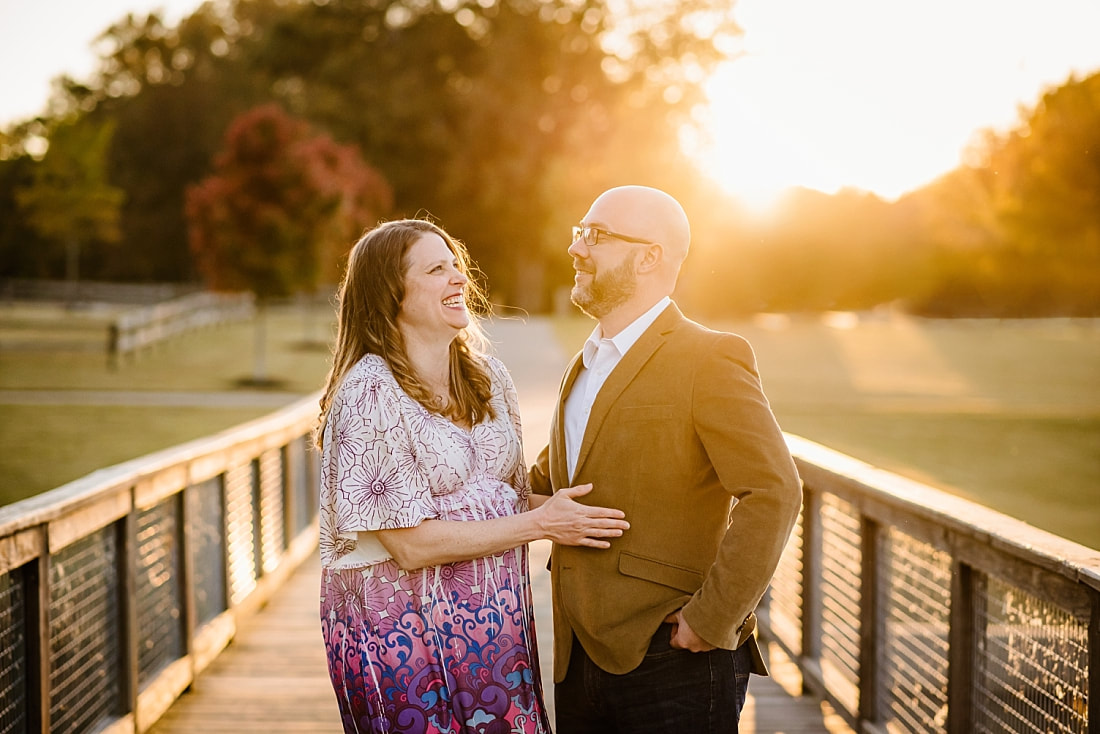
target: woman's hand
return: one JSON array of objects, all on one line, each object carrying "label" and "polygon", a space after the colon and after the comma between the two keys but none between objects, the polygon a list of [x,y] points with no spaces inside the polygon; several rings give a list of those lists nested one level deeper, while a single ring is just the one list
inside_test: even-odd
[{"label": "woman's hand", "polygon": [[605,549],[610,547],[610,542],[603,539],[619,537],[630,527],[622,511],[617,509],[585,505],[574,500],[592,491],[592,483],[560,489],[530,512],[538,517],[537,522],[543,537],[564,545],[582,546]]},{"label": "woman's hand", "polygon": [[620,537],[629,526],[621,510],[583,505],[573,499],[591,491],[592,484],[563,489],[541,501],[535,509],[515,515],[477,521],[466,521],[426,519],[414,527],[389,529],[375,531],[380,542],[403,569],[409,570],[487,556],[536,540],[545,538],[566,545],[608,548],[610,544],[605,538]]}]

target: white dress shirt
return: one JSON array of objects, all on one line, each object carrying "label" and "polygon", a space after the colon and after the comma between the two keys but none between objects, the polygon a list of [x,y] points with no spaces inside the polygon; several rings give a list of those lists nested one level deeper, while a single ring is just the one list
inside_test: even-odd
[{"label": "white dress shirt", "polygon": [[580,448],[595,398],[609,375],[625,354],[672,301],[666,296],[634,321],[613,338],[604,338],[599,323],[585,342],[582,352],[582,367],[566,399],[564,408],[567,469],[570,478],[574,476]]}]

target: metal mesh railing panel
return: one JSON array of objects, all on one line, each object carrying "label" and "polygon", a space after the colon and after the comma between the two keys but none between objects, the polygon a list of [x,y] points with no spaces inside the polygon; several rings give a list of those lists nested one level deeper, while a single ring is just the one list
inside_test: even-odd
[{"label": "metal mesh railing panel", "polygon": [[1050,734],[1085,734],[1088,730],[1088,626],[1069,612],[993,576],[983,576],[975,594],[975,625],[977,640],[973,654],[972,731],[981,734],[1017,734],[1023,732]]},{"label": "metal mesh railing panel", "polygon": [[277,568],[287,545],[283,504],[283,466],[281,449],[273,449],[263,453],[258,460],[261,554],[263,573],[269,573]]},{"label": "metal mesh railing panel", "polygon": [[885,533],[879,564],[880,568],[879,607],[885,614],[881,663],[882,683],[879,690],[887,730],[890,734],[937,732],[945,731],[947,716],[949,605],[951,586],[951,555],[890,527]]},{"label": "metal mesh railing panel", "polygon": [[223,536],[224,514],[222,491],[222,477],[218,476],[187,488],[185,492],[192,564],[192,585],[194,600],[196,625],[201,627],[227,609],[225,553],[226,544]]},{"label": "metal mesh railing panel", "polygon": [[256,587],[257,569],[254,519],[259,514],[254,510],[252,462],[228,469],[225,475],[225,489],[226,537],[228,557],[228,573],[230,600],[234,605],[240,602]]},{"label": "metal mesh railing panel", "polygon": [[27,592],[21,571],[0,575],[0,734],[21,734],[27,731],[27,704],[26,695],[28,682],[27,655],[27,643],[25,628],[27,612],[26,605]]},{"label": "metal mesh railing panel", "polygon": [[777,569],[767,593],[767,608],[771,634],[773,635],[797,655],[802,653],[802,628],[803,568],[803,514],[801,509],[791,536],[781,556]]},{"label": "metal mesh railing panel", "polygon": [[179,501],[178,494],[136,514],[136,571],[134,587],[138,632],[138,685],[143,689],[166,665],[183,656],[183,641],[181,573],[181,563],[179,547]]},{"label": "metal mesh railing panel", "polygon": [[851,504],[835,496],[826,494],[821,499],[821,527],[822,531],[821,586],[822,611],[821,628],[821,666],[826,685],[851,712],[858,706],[861,595],[860,584],[862,555],[861,546],[861,527],[859,515]]},{"label": "metal mesh railing panel", "polygon": [[50,626],[50,700],[51,732],[62,734],[91,731],[103,721],[121,714],[121,667],[118,550],[114,526],[109,526],[77,541],[51,556],[49,605]]}]

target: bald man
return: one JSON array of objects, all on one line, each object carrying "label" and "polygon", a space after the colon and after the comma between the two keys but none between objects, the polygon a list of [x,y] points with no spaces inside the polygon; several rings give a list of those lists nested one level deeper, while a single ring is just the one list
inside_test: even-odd
[{"label": "bald man", "polygon": [[685,318],[670,298],[691,242],[689,222],[680,204],[664,191],[640,186],[623,186],[601,193],[574,231],[569,249],[575,272],[572,302],[599,323],[564,375],[548,444],[530,471],[534,492],[543,496],[573,485],[592,484],[585,502],[624,510],[630,529],[603,542],[609,549],[555,546],[551,558],[554,640],[555,703],[558,734],[736,732],[750,673],[767,674],[754,638],[756,607],[772,577],[799,511],[802,484],[761,386],[753,350],[740,336],[710,330]]}]

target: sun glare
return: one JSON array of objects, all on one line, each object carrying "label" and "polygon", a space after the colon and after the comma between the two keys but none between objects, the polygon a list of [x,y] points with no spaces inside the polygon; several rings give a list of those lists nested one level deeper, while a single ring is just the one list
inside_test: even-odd
[{"label": "sun glare", "polygon": [[1080,28],[1086,18],[1100,19],[1100,4],[1090,6],[1090,0],[1065,0],[1065,7],[1052,8],[1037,0],[924,0],[920,2],[884,3],[879,0],[739,0],[734,10],[745,31],[743,56],[720,67],[706,84],[709,105],[697,111],[694,129],[684,131],[684,148],[717,184],[752,208],[765,209],[789,187],[800,186],[832,193],[847,187],[867,190],[889,200],[920,187],[959,165],[967,146],[982,129],[1004,130],[1018,123],[1019,107],[1035,104],[1045,87],[1063,83],[1073,70],[1090,72],[1100,68],[1100,48]]},{"label": "sun glare", "polygon": [[759,66],[753,59],[746,58],[718,70],[707,83],[708,106],[698,111],[699,132],[691,145],[694,155],[704,171],[729,193],[755,210],[766,210],[775,204],[785,190],[794,185],[810,185],[806,173],[816,168],[813,148],[790,122],[794,119],[777,113],[783,95],[758,72]]},{"label": "sun glare", "polygon": [[903,131],[908,127],[922,127],[930,137],[937,134],[934,114],[943,114],[943,110],[928,110],[929,119],[919,119],[920,111],[908,109],[908,120],[893,119],[903,112],[889,107],[883,98],[857,89],[855,81],[813,79],[820,73],[777,58],[746,56],[719,69],[707,84],[709,107],[701,113],[703,130],[698,157],[706,172],[725,189],[754,208],[767,208],[788,188],[799,185],[832,194],[846,186],[869,190],[891,199],[957,165],[961,148],[944,155],[934,149],[942,142],[932,137],[911,140]]}]

